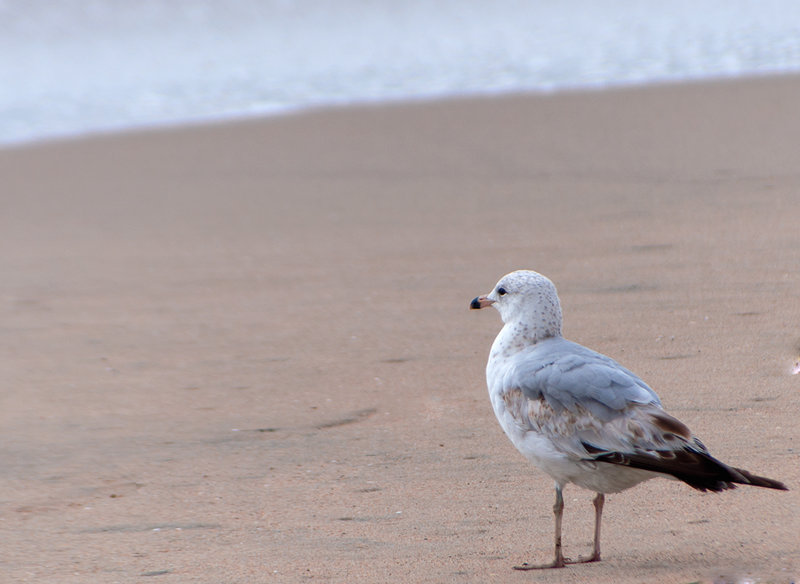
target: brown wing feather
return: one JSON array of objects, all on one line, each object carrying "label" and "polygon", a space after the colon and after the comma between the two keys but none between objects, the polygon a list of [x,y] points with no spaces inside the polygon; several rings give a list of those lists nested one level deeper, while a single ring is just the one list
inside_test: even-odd
[{"label": "brown wing feather", "polygon": [[585,444],[587,450],[592,448],[595,454],[593,460],[632,467],[671,475],[698,490],[717,492],[734,488],[739,484],[783,490],[788,490],[784,484],[778,481],[753,474],[745,470],[729,466],[710,455],[705,447],[698,439],[693,437],[688,427],[683,423],[662,411],[650,412],[650,420],[653,426],[662,431],[664,437],[671,441],[677,448],[649,450],[634,452],[604,452]]},{"label": "brown wing feather", "polygon": [[717,492],[734,488],[739,484],[749,485],[782,490],[788,490],[784,484],[775,480],[755,475],[745,470],[728,466],[705,452],[685,450],[681,451],[655,451],[648,453],[627,453],[613,452],[598,453],[592,460],[632,467],[671,475],[698,490]]},{"label": "brown wing feather", "polygon": [[786,486],[778,481],[756,475],[744,470],[728,466],[710,455],[705,447],[682,422],[668,414],[657,404],[630,404],[609,421],[601,420],[588,409],[576,404],[571,408],[554,409],[545,399],[531,399],[518,389],[510,389],[502,395],[506,409],[522,429],[545,435],[560,451],[576,460],[588,460],[630,467],[670,475],[701,491],[719,491],[735,488],[736,484],[742,484],[784,490]]}]

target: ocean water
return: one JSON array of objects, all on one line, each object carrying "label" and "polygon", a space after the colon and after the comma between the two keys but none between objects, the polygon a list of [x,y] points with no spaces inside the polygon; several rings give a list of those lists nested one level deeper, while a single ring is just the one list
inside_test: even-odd
[{"label": "ocean water", "polygon": [[796,0],[526,0],[0,0],[0,145],[123,129],[272,114],[316,106],[510,92],[537,92],[800,71],[800,3]]}]

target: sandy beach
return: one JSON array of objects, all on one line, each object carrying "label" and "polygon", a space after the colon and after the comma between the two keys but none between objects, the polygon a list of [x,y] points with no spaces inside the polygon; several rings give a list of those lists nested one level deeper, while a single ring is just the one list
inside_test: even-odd
[{"label": "sandy beach", "polygon": [[[502,97],[316,111],[264,120],[108,136],[0,150],[0,314],[0,542],[0,581],[50,583],[465,582],[593,582],[597,583],[794,582],[800,575],[800,375],[789,374],[800,350],[800,171],[798,156],[800,79],[788,77],[539,96]],[[501,324],[495,311],[468,311],[470,298],[489,291],[500,276],[516,268],[536,269],[556,282],[564,308],[565,336],[611,356],[642,376],[660,395],[666,409],[687,424],[724,462],[786,482],[789,493],[744,487],[720,495],[704,494],[671,480],[654,480],[606,500],[602,562],[535,574],[514,572],[511,565],[551,559],[553,481],[527,463],[506,439],[492,414],[483,377],[488,349]],[[565,554],[573,557],[591,550],[593,492],[566,488]]]}]

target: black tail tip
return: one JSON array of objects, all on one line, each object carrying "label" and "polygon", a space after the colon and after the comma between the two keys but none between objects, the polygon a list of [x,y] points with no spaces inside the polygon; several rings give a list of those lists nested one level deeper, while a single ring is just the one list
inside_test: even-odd
[{"label": "black tail tip", "polygon": [[756,486],[760,486],[773,489],[787,491],[789,490],[787,486],[782,482],[770,479],[767,479],[764,484],[756,484]]},{"label": "black tail tip", "polygon": [[736,480],[741,484],[773,489],[778,490],[789,491],[788,487],[782,482],[769,478],[756,475],[742,469],[733,469],[741,474],[746,479],[742,481]]}]

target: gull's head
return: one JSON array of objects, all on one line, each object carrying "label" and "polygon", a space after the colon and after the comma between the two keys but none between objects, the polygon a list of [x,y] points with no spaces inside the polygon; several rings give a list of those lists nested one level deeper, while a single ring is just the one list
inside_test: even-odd
[{"label": "gull's head", "polygon": [[476,309],[492,306],[498,310],[504,323],[517,323],[527,328],[533,328],[534,335],[539,339],[561,335],[562,312],[556,289],[551,280],[536,272],[528,270],[519,270],[508,274],[501,278],[490,293],[473,299],[469,308]]}]

